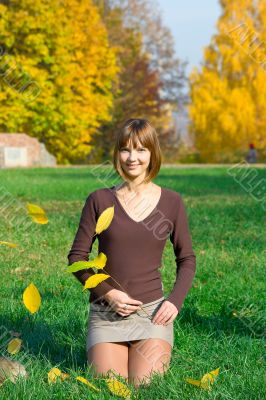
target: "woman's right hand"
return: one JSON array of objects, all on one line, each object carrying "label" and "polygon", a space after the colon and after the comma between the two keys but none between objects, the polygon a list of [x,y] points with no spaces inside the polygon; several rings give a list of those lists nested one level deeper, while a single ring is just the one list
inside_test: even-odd
[{"label": "woman's right hand", "polygon": [[[107,292],[104,296],[104,298],[119,315],[123,316],[127,316],[134,312],[135,312],[141,309],[140,306],[144,303],[140,301],[133,299],[130,297],[124,292],[117,289],[111,289],[111,290]],[[128,308],[124,309],[124,304],[128,304]]]}]

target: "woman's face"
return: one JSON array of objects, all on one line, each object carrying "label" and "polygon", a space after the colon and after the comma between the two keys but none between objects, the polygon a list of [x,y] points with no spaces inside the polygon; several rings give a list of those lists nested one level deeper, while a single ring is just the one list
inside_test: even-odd
[{"label": "woman's face", "polygon": [[127,175],[135,177],[145,173],[148,167],[150,162],[150,158],[151,154],[148,148],[145,148],[139,141],[136,148],[132,148],[132,144],[121,148],[119,154],[121,166]]}]

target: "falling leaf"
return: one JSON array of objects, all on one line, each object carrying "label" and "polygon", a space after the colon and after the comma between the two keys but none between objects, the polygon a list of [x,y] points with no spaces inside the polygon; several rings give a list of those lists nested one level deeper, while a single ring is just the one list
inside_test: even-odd
[{"label": "falling leaf", "polygon": [[29,376],[28,375],[25,368],[22,364],[17,361],[14,361],[9,359],[5,357],[0,357],[0,386],[6,379],[10,379],[14,384],[18,377],[23,377],[27,378]]},{"label": "falling leaf", "polygon": [[0,241],[0,245],[5,245],[11,248],[14,248],[18,246],[19,245],[10,242],[4,241]]},{"label": "falling leaf", "polygon": [[41,303],[41,297],[39,292],[35,285],[33,283],[29,283],[31,284],[24,290],[23,295],[23,301],[25,306],[32,314],[38,311],[39,308]]},{"label": "falling leaf", "polygon": [[94,274],[94,275],[90,277],[85,281],[85,285],[84,286],[83,291],[86,289],[94,288],[95,287],[104,280],[110,277],[110,275],[106,274]]},{"label": "falling leaf", "polygon": [[103,212],[102,212],[97,221],[95,231],[98,234],[107,229],[111,223],[114,215],[114,206],[106,208]]},{"label": "falling leaf", "polygon": [[13,339],[8,343],[7,350],[10,354],[14,354],[18,353],[21,347],[22,341],[22,340],[18,338],[14,338],[16,339]]},{"label": "falling leaf", "polygon": [[219,373],[219,369],[221,368],[218,368],[205,374],[203,376],[200,380],[196,380],[189,378],[185,378],[186,382],[204,389],[210,389],[210,383],[211,385],[214,381],[214,380]]},{"label": "falling leaf", "polygon": [[41,224],[46,224],[48,223],[48,219],[43,209],[37,205],[29,203],[27,203],[27,207],[28,213],[31,217],[34,222]]},{"label": "falling leaf", "polygon": [[111,378],[113,379],[106,379],[106,382],[109,389],[112,393],[118,396],[124,397],[125,398],[129,398],[131,394],[131,392],[129,388],[124,384],[115,379]]},{"label": "falling leaf", "polygon": [[87,385],[97,391],[102,391],[99,389],[88,381],[88,380],[80,376],[79,376],[75,378],[77,379],[77,380]]},{"label": "falling leaf", "polygon": [[57,378],[60,378],[61,381],[63,381],[68,378],[69,378],[70,375],[66,373],[63,373],[59,368],[55,367],[49,371],[47,375],[48,375],[48,382],[49,384],[54,383],[57,381]]},{"label": "falling leaf", "polygon": [[93,260],[87,261],[78,261],[71,264],[68,268],[68,272],[72,272],[70,273],[76,272],[80,270],[94,267],[98,269],[103,269],[106,264],[107,258],[105,254],[101,252],[100,252],[98,256]]}]

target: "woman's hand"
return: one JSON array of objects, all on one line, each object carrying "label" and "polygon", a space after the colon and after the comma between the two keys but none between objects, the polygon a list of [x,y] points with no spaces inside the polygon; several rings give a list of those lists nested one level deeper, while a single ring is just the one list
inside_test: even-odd
[{"label": "woman's hand", "polygon": [[153,317],[152,321],[154,324],[158,324],[167,325],[174,321],[174,320],[178,314],[178,310],[174,304],[169,301],[165,300],[164,300],[162,304],[156,313],[157,314]]},{"label": "woman's hand", "polygon": [[[111,290],[107,292],[104,296],[105,299],[118,314],[122,316],[127,316],[134,312],[135,312],[141,309],[140,306],[144,303],[140,301],[133,299],[130,297],[124,292],[117,289],[111,289]],[[125,304],[128,304],[128,308],[124,309]]]}]

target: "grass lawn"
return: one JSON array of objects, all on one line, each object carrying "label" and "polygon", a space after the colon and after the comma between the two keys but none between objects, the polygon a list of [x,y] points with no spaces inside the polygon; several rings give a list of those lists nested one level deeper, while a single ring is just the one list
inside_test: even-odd
[{"label": "grass lawn", "polygon": [[[228,172],[228,167],[179,169],[162,167],[154,183],[180,192],[186,205],[194,249],[197,257],[197,269],[193,284],[180,313],[174,323],[175,341],[170,368],[163,378],[155,376],[151,386],[137,391],[132,388],[132,399],[205,399],[260,400],[265,398],[265,362],[263,316],[263,307],[265,303],[265,275],[266,255],[265,212],[260,201],[245,190]],[[77,228],[82,207],[89,193],[99,188],[112,186],[120,181],[112,176],[107,177],[104,169],[97,171],[97,177],[91,167],[71,168],[0,169],[1,215],[0,240],[18,243],[18,248],[0,247],[0,261],[1,299],[0,304],[1,354],[7,354],[4,333],[19,332],[24,344],[20,352],[10,357],[25,364],[30,378],[20,380],[15,384],[6,381],[0,388],[0,399],[20,400],[41,399],[102,399],[118,398],[110,393],[104,380],[96,379],[92,382],[102,390],[98,393],[74,379],[79,375],[91,379],[86,363],[85,343],[88,308],[88,292],[82,292],[82,287],[76,278],[66,272],[67,256]],[[163,255],[161,270],[165,294],[170,293],[175,277],[174,249],[168,239]],[[25,213],[22,207],[28,202],[38,204],[44,208],[49,218],[48,225],[31,224],[25,232],[20,222]],[[42,304],[37,314],[31,315],[22,303],[22,292],[32,282],[37,286],[42,296]],[[220,372],[210,392],[186,383],[185,378],[199,379],[204,374],[219,367]],[[55,366],[70,374],[70,379],[50,385],[47,381],[47,372]],[[257,169],[257,179],[266,178],[266,169]],[[92,257],[97,256],[97,241],[93,245]]]}]

